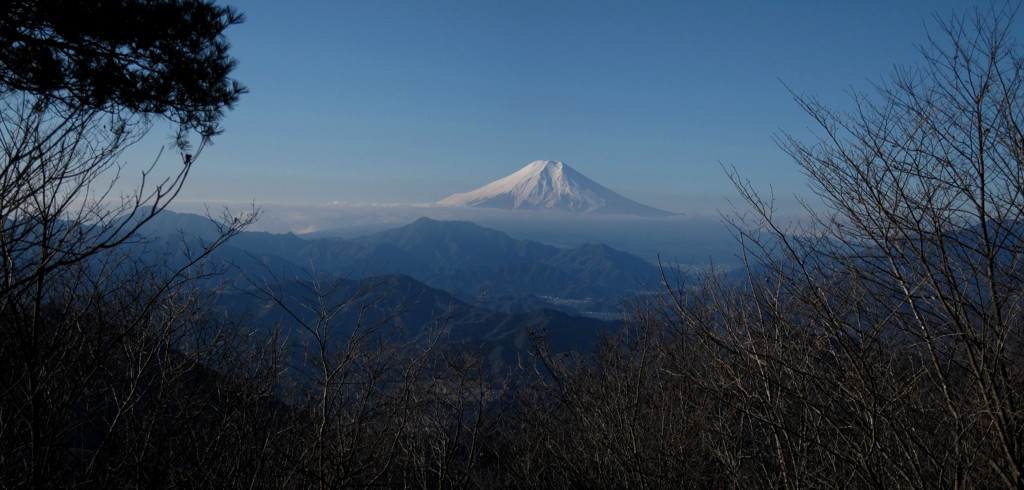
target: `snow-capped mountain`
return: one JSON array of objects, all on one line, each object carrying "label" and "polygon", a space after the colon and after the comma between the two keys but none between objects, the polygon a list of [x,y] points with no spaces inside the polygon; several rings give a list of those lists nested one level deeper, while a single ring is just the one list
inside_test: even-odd
[{"label": "snow-capped mountain", "polygon": [[671,213],[630,200],[595,182],[560,161],[537,160],[514,173],[470,192],[454,194],[436,203],[441,206],[467,206],[505,209],[552,210],[607,214],[621,214],[647,216],[667,216]]}]

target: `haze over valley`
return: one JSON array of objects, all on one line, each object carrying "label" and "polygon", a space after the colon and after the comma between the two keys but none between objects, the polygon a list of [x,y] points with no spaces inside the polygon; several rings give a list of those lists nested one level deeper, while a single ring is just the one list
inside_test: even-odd
[{"label": "haze over valley", "polygon": [[[453,194],[434,203],[414,204],[364,204],[338,203],[294,205],[271,203],[261,206],[264,215],[254,228],[278,233],[291,232],[310,238],[335,237],[354,238],[405,225],[424,217],[445,221],[467,221],[500,230],[514,237],[562,247],[575,247],[590,243],[609,245],[637,255],[652,263],[678,264],[703,268],[713,264],[724,267],[736,266],[738,253],[732,231],[723,224],[720,216],[694,215],[664,211],[624,197],[587,177],[563,162],[538,160],[505,177],[472,191]],[[202,214],[209,208],[209,204],[176,203],[173,208],[181,211]]]}]

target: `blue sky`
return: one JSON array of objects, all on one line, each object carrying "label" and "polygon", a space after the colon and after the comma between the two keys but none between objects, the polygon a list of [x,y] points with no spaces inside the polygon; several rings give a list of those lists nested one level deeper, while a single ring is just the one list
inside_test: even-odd
[{"label": "blue sky", "polygon": [[[805,136],[812,121],[798,110],[785,86],[844,108],[848,88],[869,89],[897,64],[914,64],[932,15],[989,2],[945,1],[616,1],[251,1],[229,3],[245,13],[248,21],[227,31],[239,64],[235,76],[251,90],[223,122],[226,132],[204,153],[180,199],[187,201],[317,204],[330,202],[427,203],[486,184],[538,159],[558,159],[628,197],[675,212],[710,213],[733,191],[719,164],[735,165],[745,177],[782,196],[803,192],[804,178],[771,139],[782,130]],[[151,145],[134,150],[153,154]]]}]

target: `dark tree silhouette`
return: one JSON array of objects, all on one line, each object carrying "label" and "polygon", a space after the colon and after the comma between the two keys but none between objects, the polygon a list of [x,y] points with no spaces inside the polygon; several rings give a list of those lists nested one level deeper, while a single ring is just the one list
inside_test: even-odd
[{"label": "dark tree silhouette", "polygon": [[216,6],[212,2],[197,0],[168,1],[120,0],[85,2],[74,0],[10,0],[0,7],[0,87],[58,99],[70,107],[162,115],[180,124],[183,129],[197,131],[205,137],[215,135],[223,112],[236,101],[245,88],[228,76],[236,63],[228,55],[228,44],[222,33],[228,26],[242,22],[242,16],[232,8]]}]

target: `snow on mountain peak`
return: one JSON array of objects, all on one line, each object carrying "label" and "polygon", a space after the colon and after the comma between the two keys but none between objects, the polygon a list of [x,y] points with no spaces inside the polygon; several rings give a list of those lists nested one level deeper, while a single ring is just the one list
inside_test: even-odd
[{"label": "snow on mountain peak", "polygon": [[536,160],[514,173],[470,192],[455,194],[435,203],[442,206],[466,206],[508,209],[558,210],[589,213],[642,215],[647,216],[664,216],[670,213],[630,200],[593,181],[562,162],[549,160]]}]

